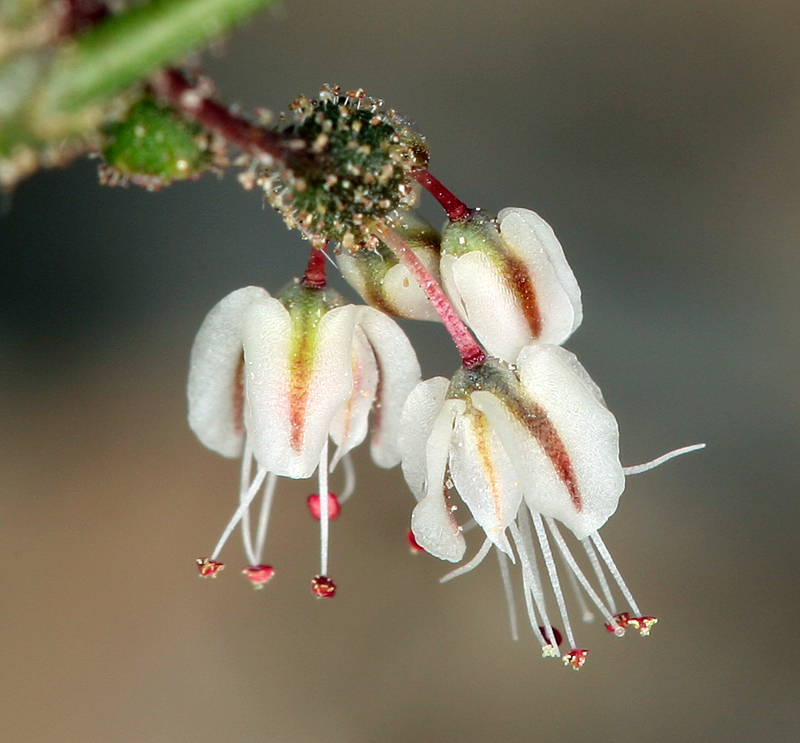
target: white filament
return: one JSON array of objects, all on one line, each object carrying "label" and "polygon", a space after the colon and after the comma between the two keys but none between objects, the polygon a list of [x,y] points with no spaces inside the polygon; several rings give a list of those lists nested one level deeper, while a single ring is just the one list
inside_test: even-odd
[{"label": "white filament", "polygon": [[320,507],[320,575],[327,576],[328,564],[329,529],[329,500],[328,477],[328,438],[326,437],[322,449],[318,471],[318,491]]},{"label": "white filament", "polygon": [[474,557],[468,562],[462,566],[448,573],[438,580],[440,583],[444,583],[467,573],[471,571],[481,563],[488,553],[492,545],[491,541],[487,537],[484,541],[481,547]]},{"label": "white filament", "polygon": [[210,558],[212,561],[216,559],[233,530],[242,518],[262,484],[267,473],[265,468],[260,466],[253,481],[244,495],[240,500],[239,506],[223,532]]},{"label": "white filament", "polygon": [[640,611],[630,591],[624,581],[608,550],[597,531],[589,535],[598,550],[612,577],[617,583],[623,595],[628,602],[635,616],[641,616]]},{"label": "white filament", "polygon": [[351,455],[348,453],[343,456],[341,460],[344,471],[344,475],[345,481],[340,495],[338,500],[340,504],[344,503],[351,496],[355,489],[356,481],[355,468],[353,464]]},{"label": "white filament", "polygon": [[623,467],[623,471],[626,476],[638,474],[651,470],[676,457],[705,448],[706,444],[702,443],[680,448],[669,452],[649,462],[628,467]]},{"label": "white filament", "polygon": [[[538,624],[532,598],[534,594],[533,584],[533,573],[530,562],[531,555],[528,551],[518,527],[513,521],[508,527],[518,552],[520,560],[522,573],[525,603],[530,625],[543,650],[547,651],[548,646],[557,647],[554,641],[548,642],[542,634]],[[548,637],[553,634],[548,621],[543,620]]]},{"label": "white filament", "polygon": [[591,540],[587,537],[581,541],[597,578],[612,614],[617,614],[616,603],[613,595]]},{"label": "white filament", "polygon": [[577,563],[559,531],[558,530],[554,520],[550,517],[546,517],[545,520],[569,569],[578,580],[583,587],[590,599],[597,607],[603,615],[607,622],[614,628],[615,632],[622,629],[613,617],[608,607],[604,604],[587,579]]},{"label": "white filament", "polygon": [[564,624],[564,629],[570,648],[575,648],[576,646],[568,614],[555,563],[541,516],[539,513],[533,513],[532,516],[536,532],[544,560],[562,620]]},{"label": "white filament", "polygon": [[558,654],[558,647],[547,610],[545,597],[533,540],[530,511],[523,508],[522,513],[518,519],[523,543],[530,557],[530,564],[532,572],[532,583],[531,588],[535,602],[543,623],[544,633],[556,655]]},{"label": "white filament", "polygon": [[572,571],[568,570],[567,573],[569,581],[582,615],[582,620],[586,623],[590,623],[594,621],[594,613],[589,608],[586,602],[577,579]]},{"label": "white filament", "polygon": [[261,564],[266,537],[271,508],[278,478],[275,474],[270,472],[267,479],[260,509],[259,516],[256,539],[256,547],[254,555],[247,555],[253,566]]},{"label": "white filament", "polygon": [[[242,459],[242,464],[240,478],[239,503],[241,504],[248,491],[250,482],[253,457],[252,454],[252,447],[247,437],[245,440],[245,447]],[[241,531],[244,549],[249,560],[253,550],[251,540],[251,534],[249,514],[249,507],[242,514],[242,524]]]},{"label": "white filament", "polygon": [[499,550],[495,550],[498,560],[508,608],[511,633],[514,641],[519,639],[517,616],[514,594],[509,572],[507,556]]}]

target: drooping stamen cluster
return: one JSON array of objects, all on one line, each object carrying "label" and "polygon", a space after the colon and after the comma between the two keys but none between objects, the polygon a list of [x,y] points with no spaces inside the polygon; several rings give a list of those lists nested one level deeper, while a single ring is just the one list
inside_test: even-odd
[{"label": "drooping stamen cluster", "polygon": [[296,121],[280,131],[288,150],[283,159],[267,170],[259,181],[272,205],[280,212],[289,227],[298,228],[320,248],[329,240],[337,241],[347,250],[378,245],[371,228],[376,219],[395,224],[397,212],[411,207],[415,200],[410,172],[427,165],[428,151],[423,139],[393,110],[382,111],[383,101],[368,98],[362,90],[350,91],[343,95],[338,87],[325,87],[316,101],[300,96],[291,107]]},{"label": "drooping stamen cluster", "polygon": [[[370,307],[352,305],[325,284],[325,255],[313,248],[303,281],[294,281],[274,298],[261,288],[250,287],[231,293],[210,312],[197,336],[192,354],[188,389],[190,425],[204,444],[227,457],[243,456],[238,505],[210,557],[197,561],[202,577],[213,576],[223,567],[218,558],[229,536],[240,525],[248,565],[242,572],[258,588],[272,578],[275,570],[262,562],[271,505],[279,476],[305,480],[317,472],[317,494],[309,499],[309,508],[320,524],[320,572],[312,582],[312,592],[321,599],[335,595],[335,584],[328,576],[329,523],[355,488],[355,475],[348,453],[366,438],[371,417],[373,461],[383,468],[399,464],[396,435],[402,405],[421,375],[411,344],[394,321]],[[342,461],[345,483],[339,499],[329,493],[329,473]],[[250,520],[250,507],[259,493],[263,493],[254,534]],[[329,438],[337,447],[329,457]]]},{"label": "drooping stamen cluster", "polygon": [[[221,347],[238,351],[232,397],[223,404],[201,389],[194,411],[233,414],[235,435],[246,433],[239,506],[212,556],[198,562],[201,575],[214,576],[223,566],[216,558],[229,534],[241,522],[245,551],[251,563],[243,572],[258,588],[275,572],[261,561],[276,476],[318,477],[318,492],[308,498],[309,511],[320,523],[320,573],[312,580],[312,593],[321,599],[335,595],[336,585],[328,576],[328,529],[353,485],[347,452],[366,436],[367,415],[372,409],[373,457],[381,467],[402,461],[404,475],[417,500],[408,537],[409,548],[457,563],[467,547],[451,503],[459,496],[486,537],[476,556],[443,578],[446,582],[475,568],[493,548],[497,553],[514,635],[518,635],[509,561],[520,567],[528,620],[545,656],[560,657],[576,671],[584,665],[589,650],[577,646],[562,585],[565,574],[584,622],[598,610],[609,632],[620,637],[630,627],[646,636],[657,619],[642,614],[597,531],[615,511],[627,477],[703,445],[679,449],[647,464],[624,469],[620,463],[618,427],[599,389],[575,357],[561,347],[582,320],[581,292],[551,227],[531,210],[510,208],[494,216],[466,206],[427,171],[427,148],[404,121],[359,90],[342,95],[338,88],[327,88],[316,102],[301,98],[292,106],[297,120],[250,148],[266,150],[259,182],[290,227],[299,228],[314,246],[304,280],[279,296],[280,311],[262,296],[245,297],[254,305],[224,323]],[[458,348],[463,364],[450,381],[439,377],[418,383],[419,370],[407,340],[382,312],[418,319],[440,318]],[[325,245],[337,241],[344,275],[374,308],[353,308],[325,295]],[[411,180],[417,180],[436,197],[450,218],[441,238],[429,225],[404,211],[414,202]],[[229,456],[227,421],[218,447],[219,426],[194,417],[194,427],[203,442]],[[349,470],[342,499],[329,492],[328,474],[340,459]],[[264,493],[255,535],[251,535],[249,507],[262,487]],[[560,531],[558,521],[580,542],[586,558],[576,559]],[[231,395],[231,359],[226,359],[225,393]],[[328,437],[339,447],[329,463]],[[615,594],[621,594],[628,608],[618,612]],[[200,345],[216,367],[206,338]],[[423,294],[431,306],[419,309]]]}]

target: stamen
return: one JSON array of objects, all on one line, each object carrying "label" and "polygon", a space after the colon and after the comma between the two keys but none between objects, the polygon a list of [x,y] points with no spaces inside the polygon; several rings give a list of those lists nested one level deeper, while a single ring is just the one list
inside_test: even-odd
[{"label": "stamen", "polygon": [[594,613],[589,609],[576,577],[572,571],[568,569],[567,575],[577,603],[581,612],[582,620],[585,623],[592,623],[594,620]]},{"label": "stamen", "polygon": [[554,520],[550,517],[545,517],[546,522],[568,567],[578,580],[586,592],[590,599],[597,607],[603,615],[607,622],[615,627],[614,633],[620,635],[624,634],[624,628],[617,625],[610,611],[603,603],[586,578],[583,572],[575,560],[568,546],[559,531]]},{"label": "stamen", "polygon": [[701,443],[680,448],[667,453],[647,463],[627,467],[623,467],[623,471],[626,476],[638,474],[651,470],[676,457],[692,452],[706,448],[706,443]]},{"label": "stamen", "polygon": [[498,559],[504,590],[507,601],[512,639],[516,642],[519,638],[517,616],[516,608],[512,584],[510,578],[507,556],[500,550],[495,551]]},{"label": "stamen", "polygon": [[[554,636],[555,644],[555,648],[559,647],[563,642],[563,637],[560,631],[556,627],[551,627]],[[539,627],[540,631],[544,632],[544,627]]]},{"label": "stamen", "polygon": [[273,578],[275,572],[273,567],[268,565],[251,565],[243,569],[242,573],[250,580],[253,585],[254,589],[261,590],[267,582]]},{"label": "stamen", "polygon": [[266,537],[271,507],[278,479],[277,475],[273,473],[269,473],[260,509],[259,516],[256,539],[256,548],[252,559],[248,556],[253,565],[259,563],[262,558]]},{"label": "stamen", "polygon": [[612,577],[617,583],[623,595],[629,604],[634,616],[641,616],[641,613],[630,591],[624,581],[607,548],[601,538],[598,532],[594,532],[590,536],[598,550]]},{"label": "stamen", "polygon": [[[320,507],[319,511],[320,531],[320,565],[321,563],[320,576],[326,576],[328,567],[329,527],[330,508],[329,507],[329,498],[323,498],[319,500]],[[322,449],[318,469],[318,493],[329,493],[328,484],[328,440],[326,436]]]},{"label": "stamen", "polygon": [[336,584],[331,579],[324,575],[319,575],[312,578],[311,589],[313,594],[318,598],[330,598],[334,596],[336,592]]},{"label": "stamen", "polygon": [[201,578],[202,577],[216,577],[217,573],[223,569],[224,569],[224,564],[209,558],[200,558],[196,560]]},{"label": "stamen", "polygon": [[608,632],[616,635],[621,636],[617,631],[618,626],[624,628],[628,626],[630,622],[630,614],[627,612],[622,612],[614,615],[615,624],[606,623],[604,626]]},{"label": "stamen", "polygon": [[585,649],[573,649],[563,657],[564,664],[570,666],[577,671],[584,665],[589,651]]},{"label": "stamen", "polygon": [[556,566],[545,530],[541,515],[535,512],[531,514],[539,543],[559,610],[562,620],[565,633],[571,647],[575,648],[575,642],[565,603],[564,597],[561,588]]},{"label": "stamen", "polygon": [[445,575],[439,579],[439,583],[444,583],[469,572],[479,565],[487,555],[493,543],[488,538],[484,540],[483,544],[476,555],[469,562]]},{"label": "stamen", "polygon": [[518,518],[523,545],[529,556],[529,562],[531,567],[532,577],[531,589],[536,605],[545,627],[544,634],[551,652],[545,653],[543,647],[543,654],[558,657],[558,652],[552,652],[556,647],[554,629],[548,615],[545,597],[533,540],[531,519],[529,510],[524,508]]},{"label": "stamen", "polygon": [[267,473],[265,468],[259,467],[255,477],[249,488],[243,498],[240,498],[240,502],[239,506],[223,532],[211,556],[210,560],[215,561],[233,530],[242,518],[262,484]]},{"label": "stamen", "polygon": [[[555,636],[544,609],[543,600],[540,604],[542,594],[538,579],[531,566],[531,560],[533,553],[525,542],[517,525],[512,522],[509,526],[509,531],[515,544],[520,559],[526,608],[531,628],[541,646],[543,657],[558,657],[559,653],[555,646]],[[536,601],[536,605],[543,614],[544,627],[540,629],[534,607],[534,598]]]},{"label": "stamen", "polygon": [[[239,503],[241,504],[246,497],[251,480],[253,456],[252,447],[248,438],[246,436],[240,476]],[[255,564],[260,561],[254,556],[251,539],[251,534],[249,512],[249,507],[242,515],[241,531],[244,550],[247,557],[251,564]],[[243,355],[240,362],[243,363]]]},{"label": "stamen", "polygon": [[628,621],[629,626],[633,626],[639,630],[641,636],[648,636],[652,628],[659,620],[655,617],[646,616],[644,617],[630,617]]},{"label": "stamen", "polygon": [[340,505],[350,498],[355,489],[356,481],[355,468],[353,464],[351,455],[348,453],[343,456],[341,460],[344,471],[345,482],[339,497],[339,503]]},{"label": "stamen", "polygon": [[[616,603],[612,593],[604,572],[600,564],[595,550],[589,538],[584,538],[581,542],[589,559],[612,614],[617,614]],[[621,626],[626,626],[623,622]]]}]

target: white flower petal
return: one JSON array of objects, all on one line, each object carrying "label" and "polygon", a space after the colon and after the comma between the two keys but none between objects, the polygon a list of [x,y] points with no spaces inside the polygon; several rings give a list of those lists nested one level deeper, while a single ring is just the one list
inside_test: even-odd
[{"label": "white flower petal", "polygon": [[411,528],[417,543],[431,554],[441,559],[456,562],[462,558],[466,547],[465,541],[448,505],[444,491],[444,480],[450,449],[450,443],[454,421],[457,415],[463,412],[466,404],[461,400],[446,400],[434,422],[426,445],[427,477],[425,497],[419,502],[412,513]]},{"label": "white flower petal", "polygon": [[374,403],[379,381],[378,366],[372,349],[363,330],[356,325],[354,329],[352,360],[353,388],[350,397],[334,416],[330,428],[330,436],[338,448],[330,463],[331,470],[336,466],[342,456],[357,446],[365,439],[368,429],[368,415]]},{"label": "white flower petal", "polygon": [[456,421],[451,442],[449,468],[455,486],[464,502],[489,539],[502,551],[514,559],[505,531],[508,526],[516,517],[522,498],[522,490],[517,473],[487,417],[471,406]]},{"label": "white flower petal", "polygon": [[[440,317],[416,280],[404,264],[397,264],[389,269],[386,273],[383,280],[383,293],[390,301],[396,315],[409,319],[442,322]],[[439,254],[432,250],[418,249],[414,251],[420,260],[437,280],[439,276]]]},{"label": "white flower petal", "polygon": [[[574,368],[575,360],[565,361],[567,351],[555,346],[533,343],[521,351],[517,361],[521,382],[530,403],[526,421],[489,392],[474,392],[471,397],[476,407],[486,413],[516,467],[528,506],[534,511],[560,520],[580,539],[599,529],[615,510],[624,487],[624,476],[618,453],[618,427],[614,417],[597,398],[595,391]],[[535,406],[546,416],[537,418]]]},{"label": "white flower petal", "polygon": [[357,307],[349,305],[330,310],[321,317],[315,332],[306,331],[301,335],[294,331],[289,313],[279,301],[272,299],[251,306],[245,314],[244,327],[246,409],[246,424],[256,458],[260,464],[276,474],[293,478],[309,478],[316,468],[334,416],[350,396],[353,387],[352,366],[352,339]]},{"label": "white flower petal", "polygon": [[498,217],[502,238],[512,253],[522,260],[530,272],[542,318],[542,331],[538,340],[545,343],[562,344],[582,322],[582,309],[580,288],[566,259],[561,245],[550,226],[537,214],[531,210],[519,208],[508,208],[500,211]]},{"label": "white flower petal", "polygon": [[246,287],[229,294],[212,309],[205,319],[195,339],[191,354],[190,367],[187,389],[189,425],[205,446],[227,457],[242,456],[244,435],[243,416],[242,356],[243,352],[242,324],[245,309],[254,302],[270,296],[265,290],[258,287]]},{"label": "white flower petal", "polygon": [[443,286],[458,313],[475,334],[490,354],[510,362],[514,361],[521,348],[532,340],[531,330],[517,297],[497,267],[497,262],[484,252],[476,250],[457,257],[447,254],[442,256],[440,264]]},{"label": "white flower petal", "polygon": [[410,393],[420,381],[421,372],[414,349],[399,325],[382,313],[370,307],[359,307],[358,325],[365,333],[374,353],[378,368],[379,380],[376,403],[373,409],[371,451],[373,461],[380,467],[388,468],[396,466],[400,461],[397,439],[403,407]]},{"label": "white flower petal", "polygon": [[402,461],[402,469],[404,477],[411,491],[418,500],[423,497],[427,486],[427,443],[436,420],[444,404],[450,381],[442,377],[435,377],[419,383],[409,394],[403,407],[398,433],[397,445]]}]

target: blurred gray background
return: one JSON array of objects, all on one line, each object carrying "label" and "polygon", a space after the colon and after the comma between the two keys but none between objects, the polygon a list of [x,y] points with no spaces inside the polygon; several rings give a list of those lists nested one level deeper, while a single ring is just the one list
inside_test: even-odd
[{"label": "blurred gray background", "polygon": [[[189,348],[204,314],[226,293],[250,283],[276,289],[302,269],[307,248],[255,194],[242,191],[231,173],[155,193],[98,187],[94,165],[86,160],[22,183],[0,223],[0,741],[37,743],[291,743],[599,741],[794,741],[800,739],[797,528],[800,481],[800,357],[798,345],[800,254],[800,6],[796,1],[544,2],[521,0],[378,3],[294,0],[250,23],[203,64],[229,102],[284,109],[298,93],[314,94],[325,82],[364,88],[415,121],[432,148],[432,171],[466,201],[494,211],[510,205],[534,208],[556,229],[584,292],[585,322],[569,344],[599,384],[621,425],[623,463],[637,463],[684,444],[706,441],[709,449],[630,480],[620,508],[602,533],[644,609],[662,619],[650,639],[613,639],[599,625],[577,628],[592,656],[580,674],[543,659],[529,631],[512,643],[495,560],[449,585],[436,584],[448,567],[428,556],[409,556],[404,537],[413,503],[398,473],[378,471],[360,455],[361,486],[332,530],[331,572],[341,588],[335,601],[314,602],[307,585],[317,566],[317,527],[305,510],[306,482],[281,484],[266,551],[278,574],[264,592],[253,592],[237,572],[242,557],[235,540],[225,551],[230,568],[215,581],[198,580],[193,559],[209,553],[234,505],[239,466],[204,449],[186,427],[184,389]],[[451,373],[458,362],[440,326],[410,324],[426,375]],[[439,223],[442,213],[428,200],[424,210]]]}]

